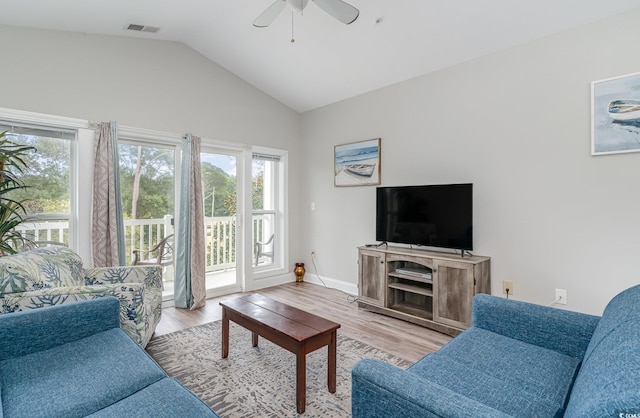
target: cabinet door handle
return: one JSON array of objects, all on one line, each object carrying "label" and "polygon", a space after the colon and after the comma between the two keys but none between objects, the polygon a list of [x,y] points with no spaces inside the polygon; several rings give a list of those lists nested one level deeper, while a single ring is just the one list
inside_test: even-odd
[{"label": "cabinet door handle", "polygon": [[384,264],[384,260],[380,260],[380,263],[383,264]]}]

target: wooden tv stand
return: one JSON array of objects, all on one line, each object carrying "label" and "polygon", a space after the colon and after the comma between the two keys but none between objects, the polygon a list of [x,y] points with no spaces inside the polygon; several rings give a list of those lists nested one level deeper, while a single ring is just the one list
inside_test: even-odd
[{"label": "wooden tv stand", "polygon": [[457,335],[471,325],[471,309],[473,296],[478,293],[490,293],[490,258],[481,256],[467,256],[463,257],[459,254],[447,253],[388,246],[390,247],[358,247],[358,255],[358,305],[362,308],[418,324],[452,336]]}]

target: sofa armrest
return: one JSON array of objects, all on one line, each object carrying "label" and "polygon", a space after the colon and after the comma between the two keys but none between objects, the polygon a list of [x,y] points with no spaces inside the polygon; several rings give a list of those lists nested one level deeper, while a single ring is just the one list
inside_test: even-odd
[{"label": "sofa armrest", "polygon": [[0,315],[0,361],[41,351],[87,337],[112,328],[119,328],[120,318],[120,303],[116,297],[103,297],[102,298],[13,313]]},{"label": "sofa armrest", "polygon": [[85,280],[87,285],[125,283],[144,283],[146,287],[158,288],[162,289],[162,267],[159,265],[151,266],[134,266],[102,267],[85,269]]},{"label": "sofa armrest", "polygon": [[497,297],[485,294],[477,294],[473,300],[472,325],[505,336],[538,346],[553,350],[579,359],[583,358],[592,335],[601,317]]},{"label": "sofa armrest", "polygon": [[508,415],[455,392],[447,388],[432,382],[387,363],[371,359],[366,359],[358,362],[352,370],[352,418],[390,418],[413,417],[451,417],[506,418]]}]

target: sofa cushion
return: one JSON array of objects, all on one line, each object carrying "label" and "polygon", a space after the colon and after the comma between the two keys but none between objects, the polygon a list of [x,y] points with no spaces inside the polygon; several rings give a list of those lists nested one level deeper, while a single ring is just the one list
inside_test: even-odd
[{"label": "sofa cushion", "polygon": [[72,250],[63,246],[54,246],[35,249],[10,256],[0,257],[0,293],[6,293],[23,292],[63,286],[76,286],[84,284],[84,272],[81,258]]},{"label": "sofa cushion", "polygon": [[157,418],[196,417],[218,417],[207,405],[175,380],[167,377],[116,403],[91,415],[92,418],[146,418],[150,417]]},{"label": "sofa cushion", "polygon": [[574,386],[567,409],[566,417],[625,416],[640,416],[640,303],[640,286],[635,286],[617,295],[607,306],[591,342]]},{"label": "sofa cushion", "polygon": [[165,377],[164,371],[137,345],[118,327],[79,340],[20,357],[16,357],[0,362],[0,385],[2,389],[2,405],[6,416],[51,417],[73,417],[86,416],[118,401]]},{"label": "sofa cushion", "polygon": [[483,294],[476,294],[473,299],[472,325],[511,338],[559,352],[582,360],[600,319],[598,316],[563,310],[535,304]]},{"label": "sofa cushion", "polygon": [[508,414],[521,417],[533,417],[544,416],[549,417],[562,416],[567,399],[580,362],[575,358],[550,350],[513,339],[479,328],[472,327],[454,339],[436,353],[428,355],[408,369],[409,373],[414,373],[472,399]]},{"label": "sofa cushion", "polygon": [[120,303],[115,297],[105,297],[99,299],[54,306],[44,309],[31,310],[4,315],[0,315],[0,361],[9,359],[47,350],[53,347],[72,342],[111,329],[118,328],[119,322]]}]

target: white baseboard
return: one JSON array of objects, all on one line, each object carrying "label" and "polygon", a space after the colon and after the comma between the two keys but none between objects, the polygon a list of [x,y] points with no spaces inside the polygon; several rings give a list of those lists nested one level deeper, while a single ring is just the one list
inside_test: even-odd
[{"label": "white baseboard", "polygon": [[[307,273],[304,277],[304,281],[310,283],[338,290],[354,296],[358,294],[358,289],[356,284],[349,283],[339,280]],[[296,278],[292,272],[280,275],[274,276],[262,279],[258,279],[254,281],[254,285],[252,291],[254,291],[287,283],[295,282]],[[235,292],[240,292],[241,288],[234,286],[224,288],[220,288],[207,292],[207,298],[219,296]],[[167,300],[162,302],[162,307],[170,307],[174,306],[174,300]]]},{"label": "white baseboard", "polygon": [[[314,274],[310,274],[307,272],[304,277],[303,281],[339,290],[352,295],[357,295],[358,291],[357,285],[334,279],[328,277],[318,276]],[[253,290],[257,290],[265,288],[279,285],[295,281],[295,276],[292,272],[284,275],[275,276],[263,279],[255,280]]]},{"label": "white baseboard", "polygon": [[284,274],[273,276],[268,277],[259,279],[254,279],[252,289],[249,291],[253,291],[261,289],[275,286],[295,281],[295,276],[292,272]]},{"label": "white baseboard", "polygon": [[304,281],[310,283],[316,284],[330,288],[333,288],[355,296],[358,294],[358,289],[356,284],[351,283],[347,283],[343,281],[321,276],[317,276],[314,274],[306,274],[304,277]]}]

